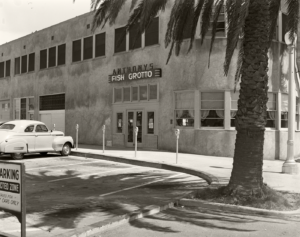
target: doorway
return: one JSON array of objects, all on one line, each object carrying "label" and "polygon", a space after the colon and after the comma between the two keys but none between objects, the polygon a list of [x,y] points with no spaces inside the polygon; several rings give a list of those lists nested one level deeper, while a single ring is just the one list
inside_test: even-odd
[{"label": "doorway", "polygon": [[141,110],[128,110],[127,113],[127,131],[126,142],[128,147],[134,147],[135,145],[135,130],[136,126],[138,128],[137,139],[137,145],[138,147],[142,147],[143,139],[143,111]]}]

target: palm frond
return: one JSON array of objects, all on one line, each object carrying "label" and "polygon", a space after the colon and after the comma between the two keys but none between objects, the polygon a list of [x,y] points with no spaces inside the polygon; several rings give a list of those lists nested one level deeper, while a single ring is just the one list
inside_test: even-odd
[{"label": "palm frond", "polygon": [[287,13],[288,17],[287,26],[287,32],[289,32],[289,37],[292,42],[293,43],[295,39],[295,34],[297,34],[297,28],[299,20],[299,0],[287,0]]},{"label": "palm frond", "polygon": [[131,7],[130,8],[130,12],[134,9],[138,1],[139,0],[132,0]]},{"label": "palm frond", "polygon": [[189,53],[191,49],[192,49],[194,40],[195,38],[196,30],[198,25],[198,21],[202,10],[203,5],[205,0],[198,0],[198,2],[194,11],[193,21],[191,29],[191,34],[190,43],[188,51]]},{"label": "palm frond", "polygon": [[211,23],[210,19],[212,14],[214,1],[210,0],[206,0],[203,7],[203,11],[201,19],[201,45],[202,45],[206,34],[209,28]]},{"label": "palm frond", "polygon": [[210,66],[210,58],[213,46],[214,41],[215,39],[217,26],[218,24],[218,20],[221,10],[222,9],[224,4],[224,0],[217,0],[215,7],[214,16],[213,14],[213,19],[212,32],[210,48],[209,52],[208,67]]},{"label": "palm frond", "polygon": [[270,28],[269,41],[269,45],[270,45],[273,39],[274,34],[276,30],[278,16],[280,8],[281,2],[280,0],[272,0],[270,4],[270,15],[271,23]]},{"label": "palm frond", "polygon": [[226,8],[228,25],[226,50],[224,66],[224,74],[227,76],[232,57],[235,49],[239,40],[240,35],[242,34],[245,22],[245,20],[248,14],[248,11],[250,0],[228,0],[226,3]]}]

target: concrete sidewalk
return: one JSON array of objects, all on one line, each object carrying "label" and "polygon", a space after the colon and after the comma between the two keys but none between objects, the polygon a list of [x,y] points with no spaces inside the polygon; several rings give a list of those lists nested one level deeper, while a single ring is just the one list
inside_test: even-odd
[{"label": "concrete sidewalk", "polygon": [[[130,159],[166,164],[170,164],[198,170],[216,177],[220,183],[224,184],[228,183],[231,174],[233,159],[226,157],[220,157],[199,155],[182,153],[178,153],[178,159],[176,165],[176,153],[173,152],[138,150],[136,158],[134,149],[117,149],[106,147],[103,154],[103,146],[78,144],[78,149],[73,149],[74,152],[79,152],[85,154],[100,154],[106,156],[111,156]],[[300,193],[300,174],[296,175],[282,174],[282,166],[285,161],[277,160],[264,160],[263,169],[263,173],[264,183],[267,183],[271,187],[277,190]],[[300,163],[297,164],[300,171]]]}]

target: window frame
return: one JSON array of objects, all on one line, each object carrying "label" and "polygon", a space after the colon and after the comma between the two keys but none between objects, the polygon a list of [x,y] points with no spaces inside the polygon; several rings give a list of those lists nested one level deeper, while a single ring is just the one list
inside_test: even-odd
[{"label": "window frame", "polygon": [[[83,39],[83,55],[82,60],[89,60],[94,58],[94,35],[89,36],[85,37]],[[90,57],[86,57],[86,43],[90,38],[91,40],[91,44],[90,46],[92,47],[87,48],[88,49],[90,49],[90,52],[88,52],[92,55],[87,55]]]},{"label": "window frame", "polygon": [[[72,63],[76,63],[81,62],[83,57],[83,53],[82,50],[83,52],[82,42],[82,38],[75,40],[72,41]],[[81,43],[77,45],[80,45],[80,50],[78,50],[75,52],[79,51],[78,52],[80,51],[80,59],[76,60],[75,59],[74,48],[74,44],[75,42],[79,42]]]},{"label": "window frame", "polygon": [[[40,51],[40,70],[42,70],[47,69],[48,63],[48,49],[43,49],[41,50]],[[43,55],[44,57],[44,61],[42,57],[42,52],[43,54],[45,51],[45,55]]]}]

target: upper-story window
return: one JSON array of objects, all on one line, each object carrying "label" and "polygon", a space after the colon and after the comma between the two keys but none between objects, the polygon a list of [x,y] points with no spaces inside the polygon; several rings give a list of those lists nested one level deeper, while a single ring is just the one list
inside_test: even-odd
[{"label": "upper-story window", "polygon": [[34,71],[35,69],[35,53],[31,53],[30,55],[29,53],[29,59],[28,68],[28,72]]},{"label": "upper-story window", "polygon": [[72,62],[76,62],[81,61],[81,39],[73,41],[72,54]]},{"label": "upper-story window", "polygon": [[129,32],[129,50],[138,49],[136,48],[141,48],[142,43],[141,32],[139,30],[139,26],[140,25],[137,24],[133,25]]},{"label": "upper-story window", "polygon": [[122,28],[115,29],[115,53],[117,53],[121,52],[126,51],[126,27],[120,27]]},{"label": "upper-story window", "polygon": [[50,49],[49,47],[48,62],[48,67],[52,67],[56,66],[56,47],[51,47]]},{"label": "upper-story window", "polygon": [[106,35],[104,31],[103,33],[97,34],[95,37],[95,57],[105,56],[105,45]]},{"label": "upper-story window", "polygon": [[20,74],[20,57],[16,57],[18,58],[15,58],[15,75]]},{"label": "upper-story window", "polygon": [[93,36],[89,36],[91,37],[84,38],[83,58],[84,60],[93,58]]},{"label": "upper-story window", "polygon": [[5,67],[4,62],[0,62],[0,78],[3,78],[4,76],[4,65]]},{"label": "upper-story window", "polygon": [[40,53],[40,69],[48,68],[47,67],[47,49],[43,49],[45,50],[41,50]]},{"label": "upper-story window", "polygon": [[57,65],[59,66],[60,65],[64,65],[66,62],[66,44],[61,44],[63,45],[60,45],[57,47],[58,49]]},{"label": "upper-story window", "polygon": [[[216,37],[226,37],[226,27],[225,16],[224,7],[223,7],[220,12],[217,23],[216,32],[215,38]],[[213,18],[211,18],[211,25],[208,30],[206,34],[206,36],[212,36],[212,30]],[[201,23],[200,26],[201,27]],[[199,29],[201,30],[201,28]]]},{"label": "upper-story window", "polygon": [[8,77],[10,76],[11,64],[11,60],[7,60],[6,62],[5,71],[5,76]]},{"label": "upper-story window", "polygon": [[157,17],[153,19],[153,20],[147,29],[146,28],[145,35],[145,46],[149,46],[158,44],[159,42],[159,18]]},{"label": "upper-story window", "polygon": [[27,71],[27,55],[25,55],[21,57],[21,73],[26,73]]}]

